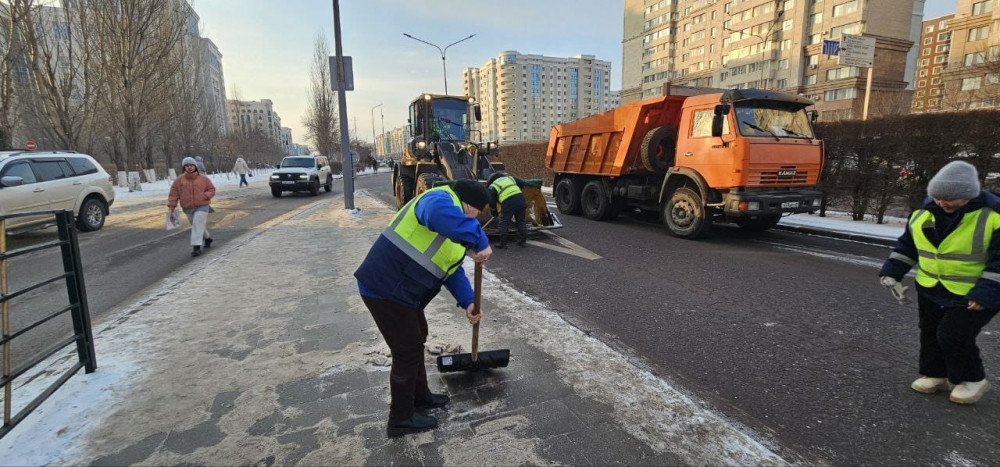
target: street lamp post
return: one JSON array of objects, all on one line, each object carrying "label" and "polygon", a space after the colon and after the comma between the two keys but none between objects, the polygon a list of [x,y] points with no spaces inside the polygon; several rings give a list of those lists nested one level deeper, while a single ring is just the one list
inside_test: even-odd
[{"label": "street lamp post", "polygon": [[407,37],[415,40],[432,46],[438,49],[441,55],[444,74],[444,81],[445,95],[449,94],[448,93],[447,88],[447,75],[445,62],[447,49],[452,46],[469,39],[475,36],[475,34],[472,34],[460,40],[455,42],[448,45],[443,49],[435,44],[428,42],[418,38],[406,33],[402,34]]},{"label": "street lamp post", "polygon": [[375,152],[375,156],[377,156],[377,142],[375,129],[374,122],[374,115],[373,113],[375,109],[380,107],[384,104],[381,103],[371,108],[371,117],[373,137],[373,145],[372,147]]}]

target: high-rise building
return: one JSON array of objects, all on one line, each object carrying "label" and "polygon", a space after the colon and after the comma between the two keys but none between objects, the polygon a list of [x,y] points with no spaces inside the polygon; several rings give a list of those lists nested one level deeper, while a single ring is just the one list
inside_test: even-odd
[{"label": "high-rise building", "polygon": [[947,15],[922,22],[922,32],[919,43],[919,54],[911,110],[916,113],[942,110],[941,99],[945,88],[943,80],[944,72],[948,65],[949,52],[951,41],[952,32],[949,27],[949,23],[955,15]]},{"label": "high-rise building", "polygon": [[377,157],[396,160],[399,160],[403,155],[405,147],[411,136],[409,126],[403,126],[387,131],[376,136],[376,146],[378,149]]},{"label": "high-rise building", "polygon": [[280,139],[279,143],[283,150],[286,155],[294,155],[294,145],[292,137],[292,132],[291,128],[287,127],[280,127]]},{"label": "high-rise building", "polygon": [[[945,110],[990,107],[1000,106],[1000,29],[996,29],[1000,21],[1000,0],[958,0],[954,17],[947,24],[950,34],[949,54],[942,78],[945,88],[942,92],[941,105]],[[920,56],[928,52],[925,44]]]},{"label": "high-rise building", "polygon": [[228,104],[229,124],[231,131],[247,133],[259,132],[272,140],[284,149],[285,147],[282,143],[281,120],[277,112],[273,110],[273,102],[267,98],[259,101],[241,101],[229,99]]},{"label": "high-rise building", "polygon": [[200,38],[202,51],[202,85],[204,86],[203,105],[211,110],[220,135],[223,136],[229,134],[229,119],[226,101],[226,94],[224,76],[221,60],[222,56],[214,42],[207,38]]},{"label": "high-rise building", "polygon": [[610,62],[597,59],[591,54],[567,58],[522,54],[516,51],[503,51],[495,58],[491,58],[480,67],[465,69],[463,73],[463,88],[465,95],[474,97],[481,107],[482,119],[479,126],[482,141],[498,141],[506,143],[547,140],[551,126],[606,111],[618,105],[618,93],[610,89]]},{"label": "high-rise building", "polygon": [[814,99],[822,120],[861,118],[868,69],[839,65],[837,57],[822,54],[824,40],[840,41],[845,33],[876,38],[871,104],[871,115],[907,112],[910,106],[913,74],[917,57],[912,45],[919,39],[924,0],[626,0],[623,30],[623,79],[622,102],[626,103],[662,94],[663,83],[731,89],[759,88],[776,89],[804,95]]}]

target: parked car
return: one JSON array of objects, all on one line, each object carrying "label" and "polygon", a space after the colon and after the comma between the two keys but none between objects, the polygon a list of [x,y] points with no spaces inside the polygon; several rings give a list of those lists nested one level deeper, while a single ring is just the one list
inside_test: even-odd
[{"label": "parked car", "polygon": [[278,168],[270,177],[269,183],[273,197],[280,197],[283,191],[308,191],[314,196],[318,195],[321,184],[327,193],[332,190],[332,175],[327,157],[323,156],[299,155],[301,156],[290,156],[283,158]]},{"label": "parked car", "polygon": [[[112,178],[90,155],[69,151],[0,151],[0,215],[5,215],[39,211],[68,210],[75,214],[77,226],[81,231],[95,231],[102,228],[114,199]],[[7,230],[32,227],[52,222],[52,215],[17,217],[6,219]]]}]

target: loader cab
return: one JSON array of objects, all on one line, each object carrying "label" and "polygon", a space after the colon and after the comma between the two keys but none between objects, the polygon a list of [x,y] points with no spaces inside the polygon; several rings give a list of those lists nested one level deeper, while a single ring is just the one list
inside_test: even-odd
[{"label": "loader cab", "polygon": [[[414,139],[423,141],[427,143],[436,142],[468,142],[468,136],[470,109],[468,101],[464,98],[425,94],[423,97],[412,102],[410,108],[411,133]],[[474,114],[478,114],[478,107],[474,107]]]}]

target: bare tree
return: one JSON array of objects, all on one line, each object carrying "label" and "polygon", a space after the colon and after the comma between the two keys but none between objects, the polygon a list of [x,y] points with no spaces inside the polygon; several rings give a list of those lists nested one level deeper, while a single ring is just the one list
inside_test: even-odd
[{"label": "bare tree", "polygon": [[7,2],[0,2],[0,18],[3,24],[0,30],[0,149],[12,149],[14,130],[17,124],[19,96],[24,97],[19,91],[20,84],[18,74],[25,71],[23,61],[23,41],[20,35],[21,25],[24,21],[24,17],[33,6],[30,0],[11,0]]},{"label": "bare tree", "polygon": [[329,66],[329,48],[322,34],[317,34],[314,47],[314,54],[311,75],[311,86],[307,114],[303,121],[306,131],[306,136],[321,154],[333,160],[341,160],[338,147],[339,137],[336,94],[331,90],[331,76]]},{"label": "bare tree", "polygon": [[118,170],[138,170],[150,165],[146,158],[150,157],[152,144],[148,141],[152,114],[168,101],[170,87],[176,78],[178,65],[174,54],[184,30],[183,0],[90,0],[94,45],[103,85],[98,95],[106,121],[114,137],[112,143],[116,148],[114,160]]},{"label": "bare tree", "polygon": [[202,55],[206,52],[204,43],[200,37],[187,35],[175,51],[174,58],[177,72],[167,89],[168,96],[165,104],[157,115],[151,128],[156,128],[166,168],[174,167],[174,155],[183,156],[208,156],[208,163],[214,165],[209,149],[213,146],[218,135],[215,106],[207,101],[207,71],[203,67]]},{"label": "bare tree", "polygon": [[93,115],[96,110],[96,96],[100,70],[92,65],[94,41],[87,37],[91,30],[91,11],[87,6],[67,1],[61,8],[43,6],[28,9],[21,25],[21,35],[24,39],[26,60],[30,66],[35,98],[32,103],[31,108],[36,124],[33,129],[44,136],[55,147],[91,152]]}]

